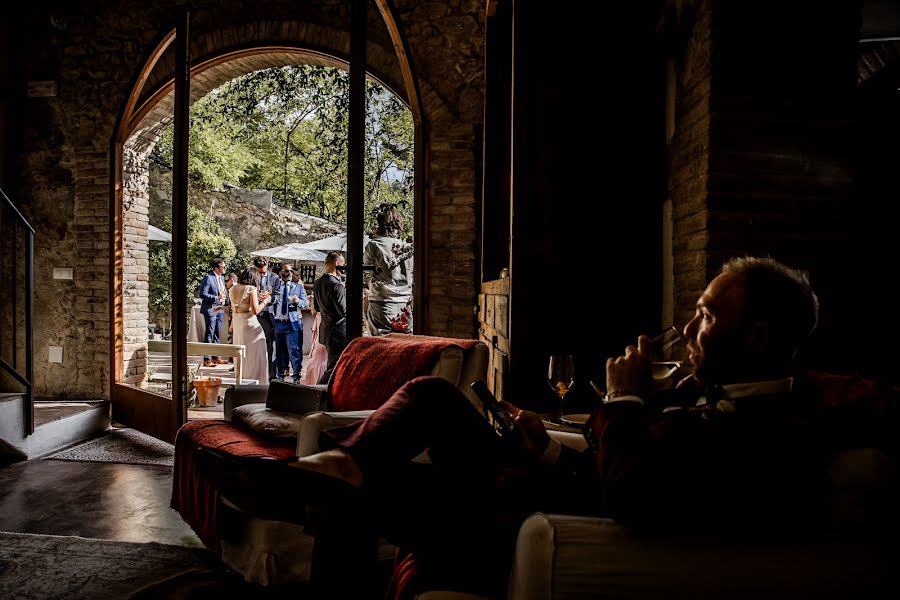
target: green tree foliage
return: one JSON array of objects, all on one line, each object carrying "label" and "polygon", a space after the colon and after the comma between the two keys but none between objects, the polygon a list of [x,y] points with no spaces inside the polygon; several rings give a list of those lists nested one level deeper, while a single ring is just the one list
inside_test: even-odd
[{"label": "green tree foliage", "polygon": [[[193,104],[190,115],[191,126],[189,168],[191,175],[212,187],[219,187],[224,180],[243,187],[271,189],[275,201],[279,204],[338,223],[346,223],[349,80],[347,71],[328,67],[304,65],[280,67],[254,72],[226,83]],[[411,239],[412,225],[414,127],[410,110],[396,97],[376,82],[366,81],[367,103],[365,173],[366,214],[381,202],[406,202],[407,237]],[[172,156],[172,131],[169,127],[154,150],[154,159],[171,165]],[[375,223],[369,218],[366,229],[372,232]]]},{"label": "green tree foliage", "polygon": [[[223,258],[229,266],[234,263],[238,253],[234,242],[223,232],[218,224],[197,208],[188,206],[187,284],[188,304],[193,304],[192,299],[198,296],[200,283],[203,277],[210,269],[210,261],[215,258]],[[172,305],[171,283],[172,269],[172,244],[167,242],[150,242],[149,255],[149,301],[151,306],[162,312],[170,312]],[[166,220],[165,228],[171,231],[171,218]]]}]

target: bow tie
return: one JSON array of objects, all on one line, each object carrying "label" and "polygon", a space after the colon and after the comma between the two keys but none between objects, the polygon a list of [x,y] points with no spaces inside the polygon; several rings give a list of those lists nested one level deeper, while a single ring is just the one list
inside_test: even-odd
[{"label": "bow tie", "polygon": [[705,386],[702,396],[698,400],[698,406],[707,414],[732,414],[736,412],[736,406],[735,402],[726,398],[726,394],[723,386],[716,384]]}]

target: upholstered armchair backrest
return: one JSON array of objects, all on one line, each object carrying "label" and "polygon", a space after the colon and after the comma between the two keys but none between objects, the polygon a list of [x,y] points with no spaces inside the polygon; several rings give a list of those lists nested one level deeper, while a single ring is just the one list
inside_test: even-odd
[{"label": "upholstered armchair backrest", "polygon": [[478,340],[392,334],[387,336],[358,338],[351,341],[338,360],[328,387],[329,396],[328,405],[330,411],[372,410],[380,406],[398,389],[407,382],[419,376],[433,374],[441,377],[460,387],[469,396],[468,387],[475,379],[484,377],[487,369],[487,347]]}]

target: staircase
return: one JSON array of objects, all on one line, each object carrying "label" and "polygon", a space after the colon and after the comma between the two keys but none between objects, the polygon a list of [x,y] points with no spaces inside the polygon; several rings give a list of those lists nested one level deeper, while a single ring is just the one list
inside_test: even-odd
[{"label": "staircase", "polygon": [[[73,403],[71,408],[80,403],[80,409],[60,411],[56,403],[34,403],[33,280],[34,246],[34,230],[6,194],[0,188],[0,460],[21,460],[42,456],[106,430],[109,426],[109,414],[107,402]],[[35,406],[46,414],[55,411],[65,415],[61,418],[46,417],[40,418],[41,427],[35,428]]]},{"label": "staircase", "polygon": [[[21,398],[24,435],[29,435],[34,432],[33,413],[33,255],[34,230],[5,193],[0,189],[0,279],[3,283],[0,287],[0,391],[20,393]],[[5,403],[14,399],[7,396]]]}]

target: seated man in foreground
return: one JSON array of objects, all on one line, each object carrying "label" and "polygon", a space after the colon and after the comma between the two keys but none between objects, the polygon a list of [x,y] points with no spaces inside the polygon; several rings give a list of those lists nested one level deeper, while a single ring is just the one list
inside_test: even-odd
[{"label": "seated man in foreground", "polygon": [[[345,481],[345,490],[366,500],[381,532],[414,554],[420,589],[452,589],[502,595],[520,523],[533,511],[576,513],[605,516],[642,528],[715,535],[790,536],[808,533],[818,500],[825,492],[824,464],[838,442],[829,434],[809,398],[793,388],[791,369],[795,353],[815,327],[819,303],[805,276],[771,259],[746,258],[729,261],[698,300],[695,315],[684,329],[694,373],[671,393],[653,394],[648,338],[643,336],[620,357],[607,361],[607,398],[585,427],[589,450],[578,453],[550,439],[539,416],[505,403],[519,435],[501,438],[465,397],[444,380],[424,376],[409,382],[365,421],[324,433],[320,443],[330,450],[295,461],[315,486],[323,474]],[[399,467],[427,448],[435,467],[427,479],[396,476]]]}]

